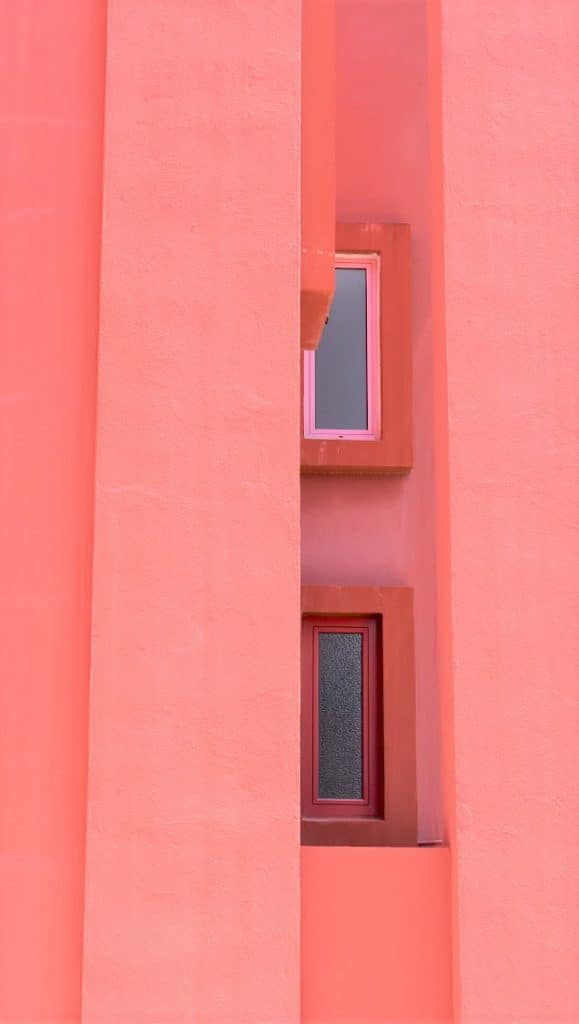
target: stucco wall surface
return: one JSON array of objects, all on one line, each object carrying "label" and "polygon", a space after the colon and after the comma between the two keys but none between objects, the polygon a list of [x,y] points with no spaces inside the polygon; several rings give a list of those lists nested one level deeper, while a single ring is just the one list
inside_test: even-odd
[{"label": "stucco wall surface", "polygon": [[575,3],[442,0],[442,73],[447,342],[449,399],[451,563],[457,824],[455,846],[458,922],[455,946],[460,987],[458,1018],[466,1024],[564,1024],[579,1020],[579,939],[576,891],[578,856],[577,571],[576,385],[579,356],[577,341],[577,261],[578,189],[577,162],[579,9]]},{"label": "stucco wall surface", "polygon": [[450,891],[449,850],[437,848],[410,849],[398,848],[302,848],[302,1024],[451,1024],[450,918],[449,907]]},{"label": "stucco wall surface", "polygon": [[88,1024],[182,1024],[196,1022],[295,1024],[299,1017],[299,835],[298,830],[299,492],[299,151],[300,5],[294,1],[146,4],[121,0],[109,6],[101,317],[97,447],[93,660],[92,664],[83,1019]]},{"label": "stucco wall surface", "polygon": [[89,666],[95,406],[105,17],[102,0],[5,1],[0,4],[0,644],[0,1016],[2,1024],[59,1024],[80,1019],[87,717]]}]

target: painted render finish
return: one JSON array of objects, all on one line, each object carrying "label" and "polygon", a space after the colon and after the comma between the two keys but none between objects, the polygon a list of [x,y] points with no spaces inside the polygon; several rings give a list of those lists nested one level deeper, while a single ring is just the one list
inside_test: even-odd
[{"label": "painted render finish", "polygon": [[[204,3],[109,0],[105,164],[101,167],[106,0],[0,3],[1,214],[0,357],[1,469],[0,904],[0,1024],[356,1024],[575,1024],[579,1018],[577,917],[576,480],[572,474],[576,428],[576,261],[577,5],[529,0],[338,0],[337,216],[346,220],[401,220],[413,225],[415,464],[411,476],[394,480],[304,479],[302,575],[305,583],[406,584],[415,588],[421,837],[443,836],[450,849],[298,849],[300,5],[292,0]],[[439,781],[438,684],[443,766]]]},{"label": "painted render finish", "polygon": [[88,689],[89,675],[96,370],[105,17],[102,0],[42,0],[0,4],[0,490],[0,985],[1,1024],[68,1024],[79,1020],[83,914]]},{"label": "painted render finish", "polygon": [[452,1017],[452,995],[450,958],[449,849],[440,848],[309,848],[302,848],[302,1024],[450,1024]]},{"label": "painted render finish", "polygon": [[579,861],[577,838],[578,781],[577,647],[576,386],[579,357],[577,342],[577,163],[579,7],[572,3],[441,0],[443,190],[446,274],[452,614],[454,693],[452,728],[454,732],[456,831],[452,837],[458,917],[455,937],[456,1019],[467,1024],[572,1024],[579,1019],[579,943],[576,890]]},{"label": "painted render finish", "polygon": [[83,1005],[83,1024],[224,1022],[294,1024],[299,1018],[299,808],[298,775],[299,582],[298,531],[299,453],[299,146],[300,4],[283,0],[247,4],[144,4],[139,0],[122,0],[109,6],[95,529],[95,558]]}]

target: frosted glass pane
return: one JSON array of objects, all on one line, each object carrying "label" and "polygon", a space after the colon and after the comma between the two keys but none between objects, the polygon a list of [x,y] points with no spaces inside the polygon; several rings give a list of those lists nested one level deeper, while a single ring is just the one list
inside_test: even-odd
[{"label": "frosted glass pane", "polygon": [[326,799],[361,799],[363,795],[362,714],[362,694],[363,686],[362,663],[362,637],[360,633],[330,632],[319,632],[319,762],[318,797]]}]

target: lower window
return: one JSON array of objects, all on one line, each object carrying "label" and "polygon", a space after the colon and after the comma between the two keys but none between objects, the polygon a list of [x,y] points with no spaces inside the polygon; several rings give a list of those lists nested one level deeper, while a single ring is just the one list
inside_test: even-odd
[{"label": "lower window", "polygon": [[301,839],[304,845],[377,846],[413,846],[417,841],[413,604],[412,590],[402,587],[303,586],[302,595],[301,801],[302,805]]},{"label": "lower window", "polygon": [[379,670],[377,652],[377,622],[372,618],[322,618],[306,617],[303,621],[303,659],[304,670],[302,699],[305,733],[302,798],[304,816],[314,818],[378,817],[381,810],[381,795]]}]

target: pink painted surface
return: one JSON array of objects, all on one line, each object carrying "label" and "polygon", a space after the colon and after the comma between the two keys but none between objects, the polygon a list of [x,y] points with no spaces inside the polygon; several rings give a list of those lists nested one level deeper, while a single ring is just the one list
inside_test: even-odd
[{"label": "pink painted surface", "polygon": [[317,348],[334,291],[334,264],[336,212],[335,205],[335,0],[301,0],[302,26],[300,53],[301,74],[300,119],[300,181],[301,309],[300,326],[302,345],[306,348]]},{"label": "pink painted surface", "polygon": [[337,220],[409,222],[413,241],[413,325],[415,469],[404,479],[307,478],[302,481],[302,574],[305,583],[406,584],[415,588],[419,825],[420,836],[427,841],[441,836],[437,679],[433,395],[433,345],[431,324],[430,235],[430,201],[426,5],[418,0],[376,2],[372,0],[337,0]]},{"label": "pink painted surface", "polygon": [[[451,1003],[449,904],[449,851],[445,849],[364,848],[325,848],[307,847],[302,849],[302,1024],[451,1024]],[[364,885],[355,884],[363,877]]]},{"label": "pink painted surface", "polygon": [[577,132],[579,113],[576,54],[579,31],[579,9],[576,4],[515,3],[442,0],[442,70],[447,329],[450,446],[450,495],[457,823],[455,848],[458,894],[457,970],[460,975],[459,1019],[465,1023],[570,1024],[579,1020],[579,933],[576,893],[578,859],[577,690],[577,479],[573,469],[577,439],[577,225],[578,221]]},{"label": "pink painted surface", "polygon": [[89,662],[95,405],[104,48],[104,20],[102,0],[45,0],[2,4],[0,41],[1,195],[0,289],[1,523],[0,645],[3,653],[0,696],[0,1021],[10,1024],[62,1024],[79,1020],[84,862],[87,716]]},{"label": "pink painted surface", "polygon": [[444,238],[442,96],[441,88],[442,66],[440,19],[441,13],[437,2],[428,2],[428,40],[429,118],[431,145],[430,180],[431,227],[432,232],[430,284],[432,301],[433,374],[433,435],[436,457],[434,500],[437,632],[436,643],[439,691],[441,764],[441,789],[443,821],[443,842],[450,847],[450,918],[452,942],[452,998],[454,1017],[458,1024],[458,1010],[460,1006],[460,960],[458,944],[458,915],[459,875],[456,852],[456,793],[451,590],[448,389],[447,371]]},{"label": "pink painted surface", "polygon": [[83,1017],[86,1024],[295,1023],[299,1018],[299,804],[298,774],[299,630],[299,159],[300,3],[285,0],[191,5],[126,1],[109,7],[105,184],[98,415],[93,658],[90,715],[89,803]]}]

